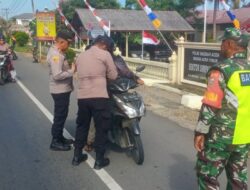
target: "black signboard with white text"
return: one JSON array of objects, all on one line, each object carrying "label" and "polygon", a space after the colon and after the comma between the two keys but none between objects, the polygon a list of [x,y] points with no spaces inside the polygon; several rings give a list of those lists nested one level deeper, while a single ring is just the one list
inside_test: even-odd
[{"label": "black signboard with white text", "polygon": [[184,79],[196,82],[202,83],[206,83],[206,74],[212,65],[217,64],[220,58],[220,51],[218,50],[195,49],[188,48],[185,49],[184,66]]}]

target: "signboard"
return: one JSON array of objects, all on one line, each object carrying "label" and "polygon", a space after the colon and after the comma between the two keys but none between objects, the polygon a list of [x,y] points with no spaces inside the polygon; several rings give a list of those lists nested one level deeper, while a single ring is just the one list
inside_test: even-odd
[{"label": "signboard", "polygon": [[184,79],[205,84],[206,82],[206,74],[210,68],[212,66],[218,63],[218,62],[220,58],[220,51],[218,50],[195,49],[193,49],[185,48],[184,67]]},{"label": "signboard", "polygon": [[55,13],[53,12],[39,12],[36,14],[37,26],[37,36],[38,40],[54,40],[56,36],[56,26]]}]

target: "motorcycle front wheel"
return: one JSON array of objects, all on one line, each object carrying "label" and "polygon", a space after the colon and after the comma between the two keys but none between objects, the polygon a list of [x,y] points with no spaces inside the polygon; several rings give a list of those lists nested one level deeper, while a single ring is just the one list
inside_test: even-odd
[{"label": "motorcycle front wheel", "polygon": [[131,150],[132,156],[137,165],[142,165],[144,161],[144,151],[142,141],[140,137],[140,135],[135,135],[132,131],[128,130],[127,130],[131,144],[133,144],[133,146]]}]

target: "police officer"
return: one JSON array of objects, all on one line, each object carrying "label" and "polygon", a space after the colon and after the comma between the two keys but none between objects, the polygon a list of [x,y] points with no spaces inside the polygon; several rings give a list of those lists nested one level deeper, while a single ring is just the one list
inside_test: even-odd
[{"label": "police officer", "polygon": [[65,53],[69,46],[71,41],[72,37],[70,33],[66,31],[59,31],[56,37],[55,45],[51,47],[49,51],[47,56],[47,60],[49,65],[50,87],[50,92],[54,101],[54,118],[51,131],[52,135],[52,141],[50,145],[50,150],[61,151],[67,151],[71,149],[70,143],[72,144],[74,140],[67,139],[63,136],[63,132],[64,124],[66,120],[68,114],[70,95],[73,89],[73,75],[75,71],[75,64],[71,64],[71,68],[68,63],[65,59]]},{"label": "police officer", "polygon": [[96,131],[95,136],[95,141],[94,145],[96,153],[96,159],[94,167],[96,169],[100,169],[108,165],[109,165],[109,159],[104,157],[105,151],[105,145],[107,141],[107,130],[109,129],[111,116],[109,98],[107,90],[107,80],[115,80],[117,77],[117,71],[111,56],[107,50],[108,46],[108,41],[107,37],[103,36],[98,36],[93,45],[87,50],[79,55],[76,61],[77,68],[78,82],[77,99],[78,97],[78,112],[76,122],[77,124],[74,147],[75,146],[74,156],[72,162],[73,165],[78,165],[85,159],[82,159],[82,150],[84,146],[87,142],[87,138],[89,130],[91,119],[93,115]]},{"label": "police officer", "polygon": [[204,97],[202,101],[203,103],[201,108],[197,126],[195,131],[194,146],[198,152],[196,169],[198,180],[199,190],[219,190],[218,177],[225,168],[228,180],[227,186],[227,190],[247,190],[247,161],[250,139],[250,130],[249,126],[250,120],[250,100],[249,96],[250,92],[250,67],[247,63],[246,56],[248,43],[250,38],[249,34],[243,34],[240,30],[233,28],[226,28],[221,46],[221,52],[223,59],[219,64],[211,68],[208,73],[208,82]]}]

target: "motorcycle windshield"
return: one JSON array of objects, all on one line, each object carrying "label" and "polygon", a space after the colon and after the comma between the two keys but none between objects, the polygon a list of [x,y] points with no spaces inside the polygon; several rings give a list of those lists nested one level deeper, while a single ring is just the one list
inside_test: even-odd
[{"label": "motorcycle windshield", "polygon": [[119,78],[114,81],[109,82],[108,87],[109,91],[115,93],[119,93],[126,92],[130,89],[136,88],[137,84],[134,80],[126,78]]}]

